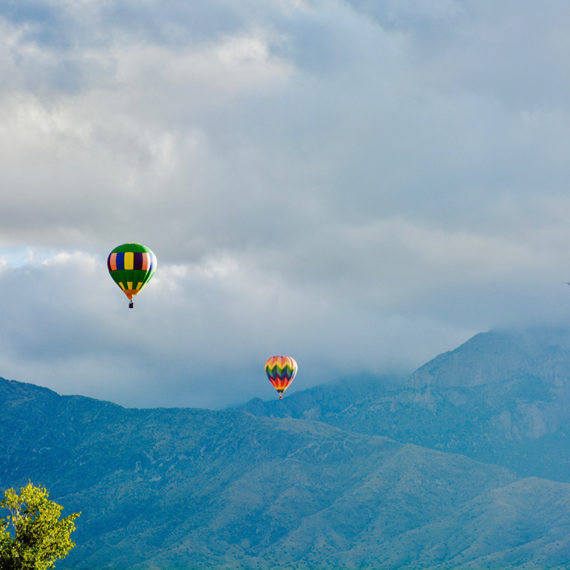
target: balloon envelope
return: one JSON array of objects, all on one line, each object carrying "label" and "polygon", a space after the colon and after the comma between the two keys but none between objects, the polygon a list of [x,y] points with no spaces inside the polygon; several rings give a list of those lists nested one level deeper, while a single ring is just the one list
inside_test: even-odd
[{"label": "balloon envelope", "polygon": [[279,398],[282,399],[282,394],[292,382],[296,375],[298,370],[298,366],[295,360],[289,356],[272,356],[265,362],[265,370],[269,380],[279,394]]},{"label": "balloon envelope", "polygon": [[119,246],[112,250],[108,257],[107,264],[109,272],[112,278],[122,290],[129,300],[140,292],[152,277],[156,269],[157,263],[156,257],[152,251],[143,245],[136,243],[128,243]]}]

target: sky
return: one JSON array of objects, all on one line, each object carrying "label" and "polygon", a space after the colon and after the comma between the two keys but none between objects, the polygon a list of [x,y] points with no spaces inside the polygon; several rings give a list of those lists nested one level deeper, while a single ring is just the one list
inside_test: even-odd
[{"label": "sky", "polygon": [[[455,348],[474,334],[497,327],[566,323],[570,317],[570,189],[570,34],[570,4],[562,0],[430,0],[6,0],[0,3],[0,325],[0,376],[135,407],[223,407],[276,396],[262,369],[267,356],[286,353],[297,360],[300,370],[288,393],[353,375],[406,374],[442,352]],[[106,272],[108,252],[125,241],[148,245],[159,259],[157,272],[129,311],[126,299]]]}]

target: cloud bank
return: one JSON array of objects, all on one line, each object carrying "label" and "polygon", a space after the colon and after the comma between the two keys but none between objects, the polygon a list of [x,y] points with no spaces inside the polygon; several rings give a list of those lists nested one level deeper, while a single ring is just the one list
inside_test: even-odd
[{"label": "cloud bank", "polygon": [[[350,374],[410,370],[476,332],[497,326],[568,320],[568,309],[569,177],[569,77],[564,72],[570,40],[565,29],[569,9],[565,3],[435,1],[291,1],[199,2],[23,0],[0,8],[0,135],[2,206],[0,213],[1,375],[48,386],[64,393],[80,393],[135,406],[222,406],[273,393],[261,370],[266,357],[279,352],[295,356],[301,368],[291,391]],[[137,240],[152,248],[160,261],[157,273],[131,311],[106,273],[106,255],[116,244]]]}]

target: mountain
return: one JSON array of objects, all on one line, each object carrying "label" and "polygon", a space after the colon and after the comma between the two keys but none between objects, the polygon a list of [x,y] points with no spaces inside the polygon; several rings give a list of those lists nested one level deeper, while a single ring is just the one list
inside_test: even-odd
[{"label": "mountain", "polygon": [[537,328],[522,331],[493,331],[477,335],[455,350],[442,354],[420,368],[402,385],[389,384],[385,379],[360,381],[357,389],[354,382],[341,383],[337,386],[321,387],[291,396],[281,402],[263,402],[254,399],[241,408],[259,416],[308,418],[357,432],[384,436],[434,449],[461,454],[483,462],[505,466],[522,476],[537,476],[570,483],[570,329]]},{"label": "mountain", "polygon": [[451,387],[455,386],[472,387],[489,384],[503,383],[505,379],[516,379],[523,378],[532,379],[565,390],[567,397],[570,390],[568,379],[570,375],[570,329],[562,328],[537,328],[514,330],[499,330],[478,334],[457,349],[440,355],[416,371],[410,379],[410,386],[417,387],[434,385],[440,387]]},{"label": "mountain", "polygon": [[[536,357],[532,374],[546,384],[531,397],[527,387],[522,395],[509,387],[524,374],[500,371],[486,382],[437,386],[440,376],[432,362],[416,372],[405,386],[369,378],[303,391],[279,402],[252,401],[243,409],[217,411],[188,409],[131,409],[79,396],[63,396],[33,385],[0,379],[0,489],[24,485],[29,479],[48,488],[51,498],[65,506],[65,513],[82,510],[74,536],[77,546],[57,568],[485,568],[566,568],[570,557],[570,483],[522,474],[514,468],[474,460],[466,455],[432,449],[375,433],[380,428],[407,417],[407,428],[399,428],[403,438],[446,442],[443,427],[436,431],[430,413],[443,422],[441,409],[452,425],[464,425],[465,431],[452,434],[470,450],[479,426],[469,427],[459,416],[473,410],[453,394],[485,388],[478,405],[480,417],[491,418],[506,405],[507,395],[515,393],[539,410],[559,409],[548,398],[562,376],[542,374],[542,357]],[[471,343],[494,344],[484,335],[457,349],[473,355]],[[528,445],[536,433],[530,429],[519,442]],[[487,439],[498,446],[502,427]],[[421,434],[413,434],[413,414],[424,410],[415,421]],[[491,384],[502,397],[489,398]],[[509,338],[504,350],[518,341],[504,332]],[[553,418],[549,434],[560,429]],[[445,359],[438,362],[444,379]],[[510,402],[516,411],[521,401]],[[443,356],[454,362],[453,353]]]}]

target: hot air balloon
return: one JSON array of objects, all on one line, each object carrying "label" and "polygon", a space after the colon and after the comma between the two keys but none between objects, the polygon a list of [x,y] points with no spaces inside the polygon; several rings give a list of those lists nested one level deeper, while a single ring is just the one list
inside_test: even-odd
[{"label": "hot air balloon", "polygon": [[129,308],[133,308],[133,296],[137,295],[151,278],[156,270],[157,262],[156,257],[152,251],[143,245],[135,243],[128,243],[119,246],[112,250],[108,257],[107,265],[110,274],[112,278],[122,290],[129,300]]},{"label": "hot air balloon", "polygon": [[265,371],[269,380],[279,394],[279,399],[282,399],[282,394],[292,382],[298,370],[298,366],[295,360],[289,356],[272,356],[265,362]]}]

